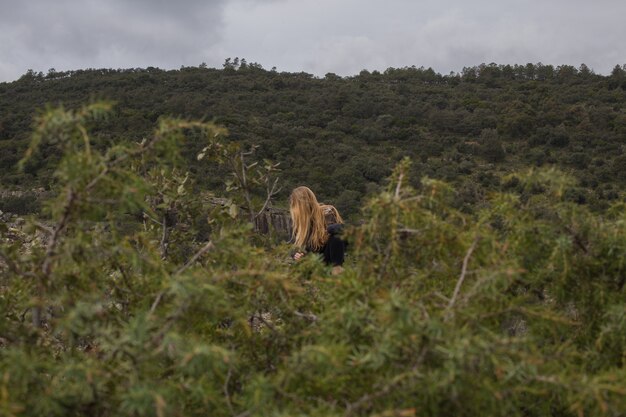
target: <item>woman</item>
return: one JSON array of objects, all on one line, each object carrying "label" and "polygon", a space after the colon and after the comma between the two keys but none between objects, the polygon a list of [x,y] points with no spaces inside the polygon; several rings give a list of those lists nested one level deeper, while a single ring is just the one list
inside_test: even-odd
[{"label": "woman", "polygon": [[[335,207],[328,205],[320,205],[312,191],[307,187],[302,186],[294,189],[290,197],[290,211],[293,228],[293,238],[295,246],[309,252],[322,254],[325,264],[333,266],[333,274],[341,273],[345,252],[345,243],[339,236],[343,221]],[[298,260],[305,254],[300,251],[294,255],[294,259]]]}]

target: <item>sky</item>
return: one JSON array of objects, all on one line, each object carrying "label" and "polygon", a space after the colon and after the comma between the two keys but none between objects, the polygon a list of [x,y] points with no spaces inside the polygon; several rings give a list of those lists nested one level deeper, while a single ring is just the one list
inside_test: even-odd
[{"label": "sky", "polygon": [[618,0],[274,0],[0,0],[0,82],[15,80],[29,69],[46,73],[51,67],[59,71],[88,68],[109,68],[154,67],[173,69],[205,63],[210,67],[220,68],[227,57],[243,57],[266,68],[277,67],[278,71],[306,72],[321,76],[330,72],[340,75],[354,75],[364,69],[384,71],[387,67],[421,66],[430,67],[443,74],[483,63],[514,64],[537,63],[578,66],[583,62],[597,73],[608,74],[616,64],[626,64],[626,0]]}]

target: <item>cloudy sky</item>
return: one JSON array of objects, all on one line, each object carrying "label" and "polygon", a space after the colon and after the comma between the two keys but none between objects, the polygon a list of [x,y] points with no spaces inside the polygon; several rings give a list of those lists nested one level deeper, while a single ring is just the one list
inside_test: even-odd
[{"label": "cloudy sky", "polygon": [[356,74],[363,69],[373,70],[414,65],[434,68],[437,72],[446,73],[482,63],[517,63],[538,62],[579,66],[583,62],[599,73],[607,74],[617,64],[626,64],[626,0],[285,0],[0,0],[0,82],[14,80],[29,69],[46,72],[50,68],[61,70],[85,68],[121,68],[154,66],[168,69],[205,62],[212,67],[220,67],[226,57],[243,57],[269,68],[276,66],[279,71],[304,71],[318,75],[332,72],[342,75]]}]

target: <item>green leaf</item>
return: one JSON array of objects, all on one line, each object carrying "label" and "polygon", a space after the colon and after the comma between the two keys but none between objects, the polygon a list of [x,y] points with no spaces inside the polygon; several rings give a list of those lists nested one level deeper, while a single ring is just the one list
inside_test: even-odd
[{"label": "green leaf", "polygon": [[229,207],[229,214],[233,219],[237,217],[239,210],[237,205],[233,203]]}]

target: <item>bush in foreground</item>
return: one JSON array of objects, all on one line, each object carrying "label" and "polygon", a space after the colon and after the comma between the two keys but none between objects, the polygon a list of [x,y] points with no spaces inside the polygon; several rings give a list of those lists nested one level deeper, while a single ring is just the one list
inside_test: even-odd
[{"label": "bush in foreground", "polygon": [[406,187],[408,160],[396,167],[386,191],[371,199],[363,209],[364,223],[349,231],[350,258],[343,276],[330,276],[319,260],[311,257],[296,265],[290,264],[287,246],[259,247],[248,222],[235,219],[229,206],[212,208],[196,193],[177,156],[177,145],[190,130],[207,140],[206,154],[222,152],[220,129],[211,124],[162,119],[153,136],[139,143],[97,151],[91,147],[86,125],[107,115],[108,105],[94,104],[74,113],[56,109],[39,117],[29,155],[42,143],[56,143],[64,155],[56,171],[58,197],[46,207],[52,222],[44,224],[32,219],[25,229],[2,231],[9,240],[1,246],[0,327],[0,414],[31,416],[205,415],[228,416],[346,415],[567,416],[590,415],[620,416],[626,408],[626,305],[624,298],[626,275],[626,214],[618,205],[603,218],[567,201],[562,194],[570,180],[555,171],[533,171],[515,176],[520,193],[496,194],[472,216],[451,208],[455,191],[443,182],[425,179],[419,192]]}]

